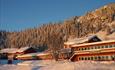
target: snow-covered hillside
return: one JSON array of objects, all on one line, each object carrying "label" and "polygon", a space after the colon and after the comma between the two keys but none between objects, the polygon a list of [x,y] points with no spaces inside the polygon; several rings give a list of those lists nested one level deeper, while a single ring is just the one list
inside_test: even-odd
[{"label": "snow-covered hillside", "polygon": [[115,62],[105,61],[102,62],[98,61],[80,61],[76,62],[64,61],[59,61],[57,62],[49,60],[37,61],[39,60],[36,60],[32,61],[26,61],[16,64],[18,65],[12,64],[14,65],[10,65],[4,64],[6,65],[0,65],[0,70],[115,70]]}]

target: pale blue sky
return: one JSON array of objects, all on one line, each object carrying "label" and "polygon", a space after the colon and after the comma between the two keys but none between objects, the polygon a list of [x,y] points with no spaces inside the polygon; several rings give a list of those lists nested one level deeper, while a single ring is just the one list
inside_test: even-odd
[{"label": "pale blue sky", "polygon": [[77,16],[84,15],[86,12],[94,10],[97,8],[98,8],[112,2],[115,2],[115,0],[0,0],[0,30],[4,30],[15,31],[22,30],[27,28],[31,28],[39,26],[42,24],[45,24],[51,22],[55,22],[62,21],[69,18],[73,16]]}]

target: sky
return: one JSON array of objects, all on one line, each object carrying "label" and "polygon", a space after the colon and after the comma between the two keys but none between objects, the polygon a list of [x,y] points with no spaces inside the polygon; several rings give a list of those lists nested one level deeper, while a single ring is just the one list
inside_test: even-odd
[{"label": "sky", "polygon": [[110,3],[113,2],[115,2],[115,0],[0,0],[0,30],[13,31],[18,31],[23,30],[28,28],[32,28],[41,26],[43,24],[47,24],[51,22],[58,22],[63,21],[74,16],[81,16],[88,12],[88,11],[92,11],[100,7]]}]

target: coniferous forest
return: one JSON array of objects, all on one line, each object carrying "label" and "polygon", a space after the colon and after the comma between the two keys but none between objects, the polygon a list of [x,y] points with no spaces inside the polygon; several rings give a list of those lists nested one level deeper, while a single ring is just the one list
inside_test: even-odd
[{"label": "coniferous forest", "polygon": [[50,23],[41,25],[41,26],[33,28],[29,28],[18,32],[10,32],[1,30],[0,33],[0,48],[9,48],[13,47],[18,48],[27,46],[31,46],[37,48],[42,51],[48,49],[59,49],[63,48],[63,46],[64,42],[68,40],[73,38],[78,37],[78,38],[86,36],[90,34],[95,34],[101,31],[106,32],[106,35],[110,35],[114,33],[115,31],[115,3],[111,3],[111,4],[106,5],[100,8],[90,12],[87,12],[85,15],[81,16],[75,16],[69,19],[65,20],[62,22]]}]

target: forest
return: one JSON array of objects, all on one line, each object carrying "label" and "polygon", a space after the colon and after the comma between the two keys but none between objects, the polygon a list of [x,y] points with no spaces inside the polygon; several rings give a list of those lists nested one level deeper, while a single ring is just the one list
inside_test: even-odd
[{"label": "forest", "polygon": [[38,51],[43,51],[47,49],[47,50],[56,49],[62,49],[64,44],[68,39],[72,39],[76,37],[78,38],[88,36],[90,34],[95,34],[99,32],[99,31],[103,31],[107,33],[107,35],[111,34],[115,32],[115,3],[113,3],[104,6],[100,8],[90,12],[87,12],[85,15],[81,16],[75,16],[71,18],[67,19],[62,22],[59,22],[44,24],[38,27],[33,28],[29,28],[18,32],[10,32],[3,30],[0,31],[0,48],[18,48],[27,46],[31,46],[36,48],[40,50]]}]

